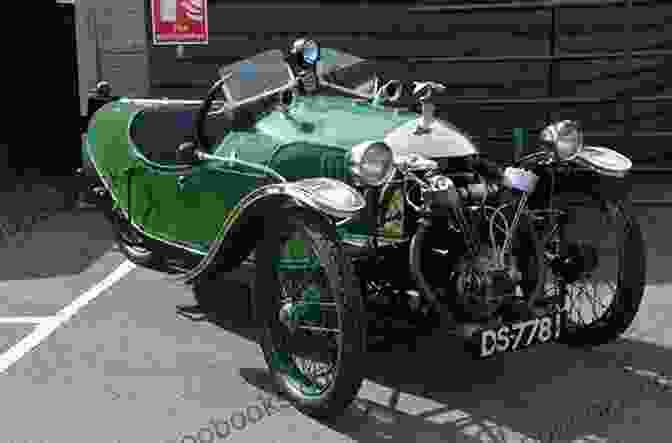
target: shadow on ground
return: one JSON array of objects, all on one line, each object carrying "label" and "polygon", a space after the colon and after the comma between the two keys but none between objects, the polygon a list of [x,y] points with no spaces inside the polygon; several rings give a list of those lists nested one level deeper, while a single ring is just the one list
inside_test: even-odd
[{"label": "shadow on ground", "polygon": [[670,235],[670,229],[672,225],[672,206],[670,207],[659,207],[657,208],[635,207],[635,213],[643,231],[647,249],[647,283],[652,284],[660,284],[672,282],[672,268],[671,264],[672,252],[672,235]]},{"label": "shadow on ground", "polygon": [[[253,319],[252,292],[250,283],[252,269],[248,267],[242,267],[232,272],[217,277],[217,279],[192,288],[195,304],[179,305],[177,309],[178,315],[196,322],[205,321],[232,332],[251,341],[256,341],[256,327]],[[226,297],[212,296],[223,292],[227,293]]]},{"label": "shadow on ground", "polygon": [[[672,252],[672,241],[666,229],[672,219],[672,208],[652,208],[636,207],[635,211],[646,237],[648,257],[647,289],[640,314],[629,332],[616,342],[589,350],[574,349],[559,345],[548,345],[483,361],[474,360],[463,349],[459,340],[447,338],[437,330],[433,336],[419,339],[417,351],[411,354],[405,345],[392,346],[389,352],[370,352],[361,363],[366,380],[357,400],[343,416],[320,422],[356,441],[375,442],[549,442],[553,441],[594,442],[669,442],[669,413],[672,409],[672,342],[659,316],[669,318],[667,307],[661,307],[669,291],[664,284],[672,279],[668,265]],[[221,327],[254,341],[256,336],[254,323],[248,319],[251,307],[244,303],[235,309],[230,305],[215,306],[204,298],[196,310]],[[256,368],[240,369],[241,376],[250,384],[269,393],[279,394],[266,372]],[[233,273],[226,277],[244,300],[248,293],[244,276]],[[653,341],[645,338],[652,330],[657,338]]]},{"label": "shadow on ground", "polygon": [[0,248],[0,259],[3,263],[0,267],[0,281],[55,277],[79,274],[96,261],[114,246],[113,234],[109,224],[99,212],[88,211],[62,211],[51,215],[47,218],[39,221],[27,231],[14,236]]},{"label": "shadow on ground", "polygon": [[[417,351],[411,354],[405,346],[392,347],[389,352],[370,352],[361,364],[366,380],[356,403],[341,416],[321,423],[357,441],[374,442],[434,442],[445,441],[466,442],[575,441],[586,436],[584,441],[669,442],[669,412],[672,408],[672,353],[669,348],[628,338],[588,351],[550,345],[482,361],[473,360],[463,349],[459,341],[445,337],[439,329],[432,337],[420,338]],[[95,212],[62,213],[41,222],[22,243],[3,248],[0,281],[78,274],[113,246],[112,231],[101,215]],[[230,296],[220,305],[196,292],[197,305],[180,309],[181,313],[197,321],[208,321],[252,341],[257,337],[256,327],[249,317],[252,311],[244,270],[223,277]],[[672,216],[672,208],[635,208],[647,239],[649,262],[648,284],[661,284],[672,278],[667,265],[672,249],[667,227]],[[249,368],[239,370],[246,382],[270,393],[277,393],[266,372]]]},{"label": "shadow on ground", "polygon": [[[656,346],[625,340],[589,352],[553,345],[483,362],[473,360],[461,350],[459,344],[438,338],[411,357],[401,349],[393,352],[369,354],[363,367],[367,378],[357,400],[342,416],[321,422],[356,441],[371,442],[522,442],[581,441],[664,442],[669,434],[669,418],[664,411],[672,409],[672,380],[668,377],[667,386],[654,382],[663,369],[672,366],[672,352]],[[242,369],[241,374],[247,382],[269,393],[278,394],[267,373],[258,369]],[[645,369],[642,375],[623,369],[628,366]],[[445,359],[437,360],[436,355],[446,355]]]},{"label": "shadow on ground", "polygon": [[[371,442],[532,442],[571,441],[646,442],[668,441],[669,412],[672,408],[672,349],[627,337],[591,350],[572,349],[561,345],[547,345],[482,361],[474,360],[463,348],[459,340],[446,337],[438,330],[431,336],[418,339],[416,352],[412,352],[404,345],[391,345],[389,351],[372,351],[363,359],[362,366],[366,379],[358,399],[342,416],[319,422],[356,441]],[[191,306],[192,314],[255,342],[256,332],[254,323],[248,316],[250,307],[242,303],[237,306],[229,304],[214,305],[206,298],[201,298],[202,305]],[[279,394],[266,371],[256,368],[242,368],[239,373],[250,384],[270,394]],[[248,290],[240,277],[232,274],[227,277],[227,300],[245,299]]]}]

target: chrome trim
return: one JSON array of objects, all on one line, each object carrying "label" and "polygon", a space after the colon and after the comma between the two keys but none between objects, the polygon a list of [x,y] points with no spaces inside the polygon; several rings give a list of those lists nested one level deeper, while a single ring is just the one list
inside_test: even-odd
[{"label": "chrome trim", "polygon": [[428,178],[427,181],[430,187],[431,191],[437,192],[455,189],[454,183],[449,177],[442,175],[435,175]]},{"label": "chrome trim", "polygon": [[[403,87],[401,81],[397,80],[392,80],[388,81],[385,85],[379,87],[378,86],[379,79],[376,77],[375,87],[378,87],[375,92],[373,98],[373,104],[379,105],[386,101],[389,102],[394,102],[398,100],[401,96],[403,91]],[[388,87],[390,87],[393,85],[397,85],[396,93],[393,95],[388,95],[387,91]]]},{"label": "chrome trim", "polygon": [[[366,200],[357,190],[342,182],[334,179],[323,177],[306,179],[291,183],[286,184],[288,193],[299,192],[306,195],[318,210],[337,218],[351,218],[358,212],[366,206]],[[340,193],[337,197],[338,202],[333,199],[334,193]]]},{"label": "chrome trim", "polygon": [[346,224],[352,221],[353,219],[353,217],[350,217],[343,219],[335,223],[337,227],[338,226],[341,226]]},{"label": "chrome trim", "polygon": [[[388,144],[382,141],[365,141],[352,147],[350,151],[350,170],[355,177],[363,183],[370,186],[378,186],[388,181],[395,171],[394,160],[394,153]],[[389,153],[390,160],[388,169],[378,180],[372,181],[366,180],[359,171],[361,167],[363,159],[368,151],[373,145],[382,145]]]},{"label": "chrome trim", "polygon": [[[605,176],[623,178],[632,170],[632,160],[627,156],[613,149],[604,147],[594,146],[585,146],[572,158],[572,162],[582,167],[587,168],[596,173]],[[602,163],[602,164],[590,155],[595,152],[614,156],[622,161],[622,167],[618,168],[612,163],[611,165]]]},{"label": "chrome trim", "polygon": [[[568,161],[573,159],[584,149],[583,138],[583,133],[578,122],[570,120],[563,120],[549,125],[542,130],[540,137],[541,141],[545,143],[553,146],[555,156],[562,161]],[[569,136],[575,130],[577,139],[575,150],[570,154],[566,156],[561,156],[559,149],[559,144],[562,138]]]},{"label": "chrome trim", "polygon": [[[131,98],[121,98],[119,102],[143,106],[173,105],[180,105],[184,106],[193,105],[201,105],[205,100],[191,100],[169,99],[166,98],[162,99],[153,99]],[[212,103],[221,106],[226,105],[227,101],[217,100]]]},{"label": "chrome trim", "polygon": [[426,90],[423,95],[418,97],[418,100],[422,101],[426,101],[432,96],[435,91],[442,92],[446,91],[446,86],[440,83],[432,81],[414,81],[413,84],[414,88],[412,94],[416,95],[424,89]]},{"label": "chrome trim", "polygon": [[239,164],[262,172],[272,176],[282,182],[288,182],[285,178],[276,171],[261,164],[253,163],[238,159],[234,150],[229,157],[224,157],[210,154],[203,152],[197,151],[196,155],[199,160],[218,161],[225,162],[230,167],[235,164]]},{"label": "chrome trim", "polygon": [[403,172],[426,171],[438,169],[438,162],[435,161],[428,158],[423,155],[415,153],[407,153],[403,154],[394,154],[394,164],[399,170]]}]

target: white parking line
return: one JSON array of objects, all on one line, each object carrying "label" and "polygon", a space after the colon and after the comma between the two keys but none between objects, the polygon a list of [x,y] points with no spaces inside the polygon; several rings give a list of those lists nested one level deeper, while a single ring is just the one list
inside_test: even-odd
[{"label": "white parking line", "polygon": [[[0,357],[0,373],[3,373],[23,356],[37,346],[56,330],[60,325],[67,321],[76,314],[78,310],[85,306],[126,275],[137,266],[129,261],[125,261],[113,272],[100,282],[87,291],[61,310],[55,315],[39,319],[35,317],[23,317],[22,319],[31,319],[38,320],[38,326],[28,335],[3,354]],[[10,318],[5,322],[10,323],[18,318]]]},{"label": "white parking line", "polygon": [[49,319],[53,316],[37,317],[29,317],[23,316],[25,317],[14,317],[0,318],[0,324],[9,324],[28,323],[32,323],[37,324]]}]

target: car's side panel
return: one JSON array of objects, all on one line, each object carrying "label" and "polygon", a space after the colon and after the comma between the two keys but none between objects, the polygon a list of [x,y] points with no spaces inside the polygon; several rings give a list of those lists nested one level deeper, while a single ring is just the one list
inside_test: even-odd
[{"label": "car's side panel", "polygon": [[107,105],[97,112],[89,128],[85,155],[90,155],[118,205],[128,213],[133,223],[140,227],[147,235],[174,243],[180,244],[205,252],[221,227],[227,215],[242,197],[267,181],[265,177],[245,171],[229,169],[220,162],[209,162],[180,171],[166,171],[145,162],[134,155],[135,147],[128,136],[128,129],[135,116],[144,108],[130,103],[116,102]]},{"label": "car's side panel", "polygon": [[[129,127],[148,105],[121,100],[108,104],[94,114],[88,133],[90,154],[120,207],[128,211],[132,221],[150,236],[188,246],[204,253],[216,236],[230,210],[248,193],[268,181],[256,172],[228,168],[228,164],[211,162],[188,168],[165,168],[144,160],[129,137]],[[291,108],[288,115],[276,110],[261,118],[253,128],[230,132],[214,150],[215,154],[225,157],[233,154],[242,160],[269,166],[291,181],[320,176],[335,178],[352,184],[347,165],[347,156],[351,146],[366,139],[378,139],[416,116],[412,113],[394,112],[356,103],[345,97],[301,97]],[[345,229],[351,233],[368,234],[370,223],[353,220]],[[134,124],[140,126],[143,120],[137,119]]]},{"label": "car's side panel", "polygon": [[128,181],[125,172],[139,164],[131,157],[128,136],[129,123],[135,114],[142,109],[115,101],[104,106],[95,113],[90,122],[84,147],[85,152],[92,160],[101,179],[111,191],[116,201],[121,208],[128,209]]},{"label": "car's side panel", "polygon": [[210,164],[190,176],[184,176],[184,180],[178,188],[176,200],[179,206],[175,221],[168,220],[164,217],[156,219],[152,228],[158,231],[175,233],[175,238],[197,245],[205,251],[217,235],[226,217],[244,196],[261,186],[270,182],[267,177],[247,171],[238,170],[227,168],[223,165]]}]

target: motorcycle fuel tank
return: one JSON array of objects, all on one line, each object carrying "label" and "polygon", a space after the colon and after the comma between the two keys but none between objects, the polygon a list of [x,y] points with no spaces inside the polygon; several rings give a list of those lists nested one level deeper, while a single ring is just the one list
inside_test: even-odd
[{"label": "motorcycle fuel tank", "polygon": [[384,140],[395,154],[417,153],[429,158],[438,158],[461,157],[477,154],[478,151],[472,142],[456,128],[448,123],[439,119],[434,119],[426,130],[417,130],[423,123],[422,117],[407,122],[388,133]]}]

